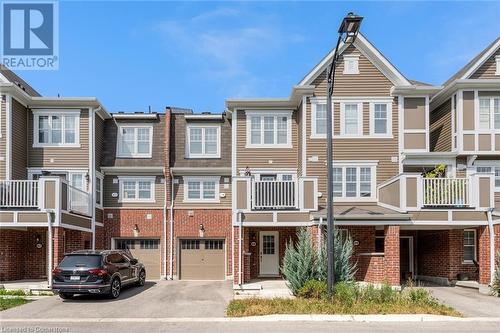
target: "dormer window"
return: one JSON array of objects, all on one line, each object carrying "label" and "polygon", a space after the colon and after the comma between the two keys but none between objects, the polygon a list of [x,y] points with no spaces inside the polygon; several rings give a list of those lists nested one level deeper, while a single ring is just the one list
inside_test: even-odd
[{"label": "dormer window", "polygon": [[343,74],[348,74],[350,75],[355,74],[359,74],[359,69],[358,65],[359,61],[359,56],[346,55],[343,57],[344,61],[344,69]]},{"label": "dormer window", "polygon": [[198,125],[191,124],[187,126],[186,139],[187,137],[186,148],[186,158],[220,158],[220,132],[221,134],[220,126],[216,126]]},{"label": "dormer window", "polygon": [[117,156],[123,158],[152,158],[152,140],[153,130],[152,126],[146,125],[121,125],[118,129],[118,145],[117,149],[118,153]]}]

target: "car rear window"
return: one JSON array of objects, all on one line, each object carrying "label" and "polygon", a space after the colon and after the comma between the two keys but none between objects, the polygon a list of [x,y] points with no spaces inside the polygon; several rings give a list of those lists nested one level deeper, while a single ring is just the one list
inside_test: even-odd
[{"label": "car rear window", "polygon": [[101,256],[99,255],[69,255],[64,257],[59,266],[62,267],[100,267],[101,265]]}]

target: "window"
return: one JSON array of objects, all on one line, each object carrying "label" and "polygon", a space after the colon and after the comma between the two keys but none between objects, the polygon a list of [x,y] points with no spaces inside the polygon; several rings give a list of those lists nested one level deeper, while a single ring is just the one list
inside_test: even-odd
[{"label": "window", "polygon": [[120,193],[120,198],[119,202],[154,202],[154,191],[155,177],[138,177],[134,178],[130,177],[119,177]]},{"label": "window", "polygon": [[472,262],[476,260],[476,231],[474,230],[464,230],[463,241],[463,258],[464,262]]},{"label": "window", "polygon": [[375,252],[379,253],[383,253],[384,252],[384,248],[385,240],[384,236],[376,236],[375,239]]},{"label": "window", "polygon": [[219,178],[202,177],[196,178],[189,177],[185,177],[184,180],[184,202],[219,202]]},{"label": "window", "polygon": [[69,179],[70,177],[70,185],[76,188],[81,190],[86,191],[86,183],[85,178],[83,173],[71,173]]},{"label": "window", "polygon": [[181,240],[181,249],[184,250],[198,250],[200,247],[200,240]]},{"label": "window", "polygon": [[362,136],[362,107],[363,103],[341,103],[341,135],[346,136]]},{"label": "window", "polygon": [[391,125],[392,127],[391,118],[392,108],[391,103],[370,103],[370,134],[376,136],[391,136],[392,132]]},{"label": "window", "polygon": [[264,115],[253,112],[247,112],[247,147],[283,148],[291,148],[291,112],[280,112]]},{"label": "window", "polygon": [[495,57],[496,63],[496,70],[495,75],[498,75],[496,76],[500,75],[500,55],[498,55]]},{"label": "window", "polygon": [[151,158],[152,152],[152,138],[153,130],[152,126],[137,126],[121,125],[118,130],[118,157],[131,158]]},{"label": "window", "polygon": [[151,239],[147,239],[145,240],[140,240],[140,249],[158,249],[159,247],[159,240]]},{"label": "window", "polygon": [[187,130],[187,147],[186,151],[187,153],[186,157],[191,158],[220,158],[220,126],[200,126],[188,125]]},{"label": "window", "polygon": [[500,129],[500,98],[495,98],[483,97],[479,99],[479,129],[486,130],[496,129]]},{"label": "window", "polygon": [[374,199],[374,190],[375,186],[374,182],[375,178],[375,166],[357,166],[348,165],[344,166],[337,166],[333,168],[333,196],[338,198],[351,199]]},{"label": "window", "polygon": [[102,207],[103,193],[102,189],[103,187],[103,179],[101,176],[97,176],[95,179],[95,196],[96,204],[98,207]]},{"label": "window", "polygon": [[222,250],[224,249],[223,242],[225,241],[221,240],[205,240],[205,249],[208,250]]},{"label": "window", "polygon": [[34,147],[57,146],[69,146],[74,147],[79,145],[79,135],[80,113],[81,112],[72,110],[63,112],[34,111],[34,122],[33,145]]},{"label": "window", "polygon": [[496,167],[488,166],[477,166],[476,168],[476,172],[479,173],[494,173],[495,186],[497,189],[500,188],[500,166],[494,166]]},{"label": "window", "polygon": [[343,55],[344,63],[344,67],[343,74],[359,74],[359,66],[358,68],[359,60],[359,56],[346,55],[344,57]]},{"label": "window", "polygon": [[135,249],[135,240],[131,239],[120,239],[116,240],[116,249],[124,250],[129,249]]},{"label": "window", "polygon": [[317,137],[321,138],[326,137],[327,131],[327,115],[326,104],[312,104],[312,137]]}]

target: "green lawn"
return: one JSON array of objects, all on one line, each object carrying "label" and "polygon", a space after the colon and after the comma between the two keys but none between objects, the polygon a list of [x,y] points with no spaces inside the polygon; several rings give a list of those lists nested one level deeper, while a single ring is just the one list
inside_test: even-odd
[{"label": "green lawn", "polygon": [[0,297],[0,311],[6,310],[10,308],[22,305],[28,303],[29,301],[25,299],[20,297],[18,298],[4,298]]}]

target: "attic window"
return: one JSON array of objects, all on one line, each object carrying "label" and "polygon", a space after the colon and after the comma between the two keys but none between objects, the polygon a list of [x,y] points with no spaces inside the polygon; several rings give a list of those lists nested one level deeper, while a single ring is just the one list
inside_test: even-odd
[{"label": "attic window", "polygon": [[359,74],[359,67],[358,69],[359,57],[357,56],[345,56],[343,57],[344,61],[344,69],[343,74]]},{"label": "attic window", "polygon": [[500,55],[498,55],[495,57],[496,61],[496,71],[495,75],[500,76]]}]

